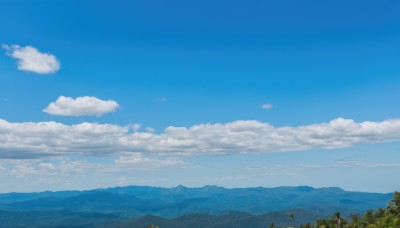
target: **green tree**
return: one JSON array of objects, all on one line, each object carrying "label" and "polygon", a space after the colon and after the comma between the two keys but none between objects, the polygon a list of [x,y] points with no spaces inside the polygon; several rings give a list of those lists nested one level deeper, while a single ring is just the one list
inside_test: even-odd
[{"label": "green tree", "polygon": [[395,192],[393,198],[389,203],[388,208],[389,212],[394,215],[400,215],[400,192]]},{"label": "green tree", "polygon": [[368,227],[368,225],[372,225],[375,224],[374,212],[373,210],[369,210],[363,215],[362,220],[363,227],[364,226]]},{"label": "green tree", "polygon": [[359,214],[354,214],[350,216],[351,220],[348,225],[349,228],[357,228],[361,227],[362,224],[361,217]]}]

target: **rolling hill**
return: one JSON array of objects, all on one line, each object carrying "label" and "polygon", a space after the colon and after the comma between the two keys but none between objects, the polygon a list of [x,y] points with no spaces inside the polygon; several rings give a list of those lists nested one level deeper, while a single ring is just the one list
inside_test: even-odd
[{"label": "rolling hill", "polygon": [[[288,214],[294,212],[297,218],[295,222],[313,222],[318,218],[324,218],[338,211],[345,216],[357,213],[362,213],[369,209],[384,207],[391,198],[392,194],[349,192],[336,187],[328,188],[314,188],[305,186],[268,188],[259,187],[253,188],[237,188],[231,189],[215,186],[206,186],[199,188],[189,188],[182,186],[167,188],[140,186],[130,186],[82,191],[41,192],[35,193],[8,193],[0,194],[0,216],[2,221],[17,222],[21,223],[28,222],[32,225],[38,218],[56,225],[58,221],[70,221],[73,217],[77,222],[76,226],[105,226],[109,225],[123,227],[130,226],[139,227],[145,224],[159,224],[163,227],[173,227],[177,224],[203,224],[206,228],[210,223],[210,227],[223,227],[229,224],[251,224],[256,227],[271,223],[280,224],[290,224],[291,220]],[[25,220],[16,219],[22,216]],[[37,220],[38,224],[42,220]]]}]

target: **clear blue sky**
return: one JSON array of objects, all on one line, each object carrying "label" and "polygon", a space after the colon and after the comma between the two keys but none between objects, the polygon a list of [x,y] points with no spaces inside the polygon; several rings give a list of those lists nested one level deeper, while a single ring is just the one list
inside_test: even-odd
[{"label": "clear blue sky", "polygon": [[[296,0],[268,1],[205,0],[89,1],[65,0],[53,1],[3,0],[0,9],[0,44],[4,44],[0,57],[0,120],[6,123],[0,129],[0,191],[32,191],[68,189],[83,189],[121,185],[194,186],[213,184],[229,187],[299,185],[308,185],[316,187],[335,186],[350,190],[385,192],[400,190],[400,185],[396,174],[400,172],[400,136],[395,133],[400,128],[386,129],[397,124],[378,124],[400,119],[400,1],[300,1]],[[217,130],[212,134],[215,141],[204,147],[190,144],[190,149],[174,145],[171,154],[162,142],[149,149],[124,144],[113,151],[87,150],[104,142],[94,145],[65,146],[58,143],[65,133],[56,130],[46,134],[46,143],[38,143],[44,136],[22,124],[29,122],[35,126],[51,121],[70,127],[84,122],[106,124],[122,127],[142,124],[139,132],[156,137],[164,135],[168,126],[189,128],[195,125],[220,123],[225,126],[240,120],[253,120],[279,128],[287,126],[294,135],[272,150],[273,141],[257,148],[264,136],[259,132],[260,141],[247,145],[251,138],[230,138]],[[314,145],[315,133],[306,140],[295,129],[300,126],[322,125],[338,118],[352,120],[358,124],[368,121],[377,123],[375,134],[368,131],[359,134],[355,143],[346,144],[347,138],[339,140],[340,134],[324,136],[330,142],[329,146]],[[118,108],[102,115],[61,115],[42,111],[61,96],[76,98],[88,96],[102,100],[112,100],[118,103]],[[39,52],[55,56],[61,66],[52,73],[45,74],[29,69],[21,69],[17,58],[4,46],[19,45],[20,50],[29,45]],[[195,132],[189,140],[198,140],[208,133],[204,128],[199,136]],[[224,151],[221,155],[213,153],[214,146]],[[291,147],[296,140],[308,142]],[[72,145],[79,143],[74,139],[66,142]],[[270,104],[271,108],[263,109],[263,104]],[[12,130],[3,130],[10,124]],[[355,132],[345,129],[349,135]],[[170,136],[175,140],[182,136]],[[92,125],[88,131],[95,131]]]}]

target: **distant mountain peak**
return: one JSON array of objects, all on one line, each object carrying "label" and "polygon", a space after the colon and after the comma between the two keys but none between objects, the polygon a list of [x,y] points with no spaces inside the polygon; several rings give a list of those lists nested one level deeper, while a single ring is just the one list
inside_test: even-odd
[{"label": "distant mountain peak", "polygon": [[177,186],[172,189],[179,191],[186,190],[187,188],[187,187],[183,185],[179,185]]},{"label": "distant mountain peak", "polygon": [[314,191],[315,189],[315,188],[308,186],[298,186],[297,189],[303,192],[305,192]]},{"label": "distant mountain peak", "polygon": [[206,185],[202,188],[208,190],[220,189],[224,189],[225,188],[215,185]]}]

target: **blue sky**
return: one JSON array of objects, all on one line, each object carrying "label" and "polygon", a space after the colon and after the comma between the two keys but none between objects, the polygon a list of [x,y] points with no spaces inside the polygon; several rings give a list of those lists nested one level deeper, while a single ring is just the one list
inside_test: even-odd
[{"label": "blue sky", "polygon": [[[214,184],[229,187],[299,185],[308,185],[317,187],[338,186],[348,190],[390,192],[400,188],[395,174],[400,171],[400,105],[400,18],[398,1],[234,1],[230,0],[196,1],[110,1],[50,1],[4,0],[0,9],[0,42],[3,46],[0,57],[0,186],[1,192],[73,189],[85,189],[120,185],[195,186]],[[268,110],[261,107],[265,104],[270,104]]]}]

